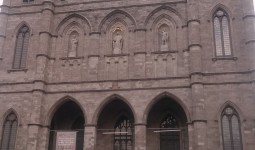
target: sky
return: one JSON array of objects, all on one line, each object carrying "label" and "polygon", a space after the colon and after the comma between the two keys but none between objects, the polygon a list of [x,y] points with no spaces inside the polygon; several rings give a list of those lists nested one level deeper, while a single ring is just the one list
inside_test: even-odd
[{"label": "sky", "polygon": [[[3,0],[0,0],[0,5],[1,5]],[[253,0],[254,4],[255,4],[255,0]],[[253,6],[255,7],[255,5]],[[1,10],[1,9],[0,8],[0,10]]]},{"label": "sky", "polygon": [[[3,0],[0,0],[0,5],[1,5]],[[255,0],[253,0],[253,1],[255,5]]]}]

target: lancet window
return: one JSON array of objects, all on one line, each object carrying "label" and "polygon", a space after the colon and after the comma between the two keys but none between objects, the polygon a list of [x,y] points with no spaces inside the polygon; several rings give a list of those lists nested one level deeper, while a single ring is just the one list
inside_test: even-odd
[{"label": "lancet window", "polygon": [[227,106],[223,111],[221,117],[222,134],[223,140],[223,146],[224,150],[242,150],[242,140],[241,136],[240,119],[235,109],[229,106]]},{"label": "lancet window", "polygon": [[230,23],[228,14],[224,11],[224,10],[220,9],[216,11],[213,16],[214,37],[215,49],[215,53],[216,57],[225,57],[232,56],[232,50],[230,32]]},{"label": "lancet window", "polygon": [[15,144],[17,131],[18,123],[17,117],[14,113],[10,113],[6,118],[4,123],[3,125],[1,145],[0,146],[1,146],[0,150],[15,150]]},{"label": "lancet window", "polygon": [[121,117],[117,122],[115,126],[114,143],[114,150],[131,150],[133,149],[132,144],[133,146],[133,140],[132,125],[131,121],[126,117]]},{"label": "lancet window", "polygon": [[22,69],[26,68],[27,53],[28,49],[30,35],[30,31],[28,27],[25,25],[19,29],[16,39],[16,44],[14,56],[13,65],[13,69]]}]

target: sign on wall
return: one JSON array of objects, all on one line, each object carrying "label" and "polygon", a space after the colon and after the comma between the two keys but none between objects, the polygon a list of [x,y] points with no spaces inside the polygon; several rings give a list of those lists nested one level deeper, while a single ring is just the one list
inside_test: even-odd
[{"label": "sign on wall", "polygon": [[75,150],[76,148],[76,132],[57,132],[56,148],[56,150]]}]

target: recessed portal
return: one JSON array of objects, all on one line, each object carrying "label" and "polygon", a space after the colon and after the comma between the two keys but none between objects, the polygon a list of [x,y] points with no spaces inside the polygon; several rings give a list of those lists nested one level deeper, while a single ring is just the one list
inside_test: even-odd
[{"label": "recessed portal", "polygon": [[133,145],[134,141],[133,134],[133,127],[134,119],[133,114],[131,110],[128,105],[121,100],[115,99],[106,105],[99,115],[97,126],[98,124],[97,135],[97,144],[96,149],[99,150],[133,150]]},{"label": "recessed portal", "polygon": [[152,107],[149,113],[147,121],[147,149],[150,150],[156,150],[154,149],[163,150],[187,150],[188,148],[188,139],[187,122],[187,118],[185,113],[181,106],[174,100],[168,97],[163,97]]},{"label": "recessed portal", "polygon": [[[82,111],[78,105],[72,101],[67,101],[60,107],[58,109],[55,113],[53,117],[51,122],[50,133],[49,150],[56,150],[57,145],[60,143],[64,143],[66,139],[61,140],[58,135],[62,134],[62,135],[75,141],[75,144],[72,145],[74,145],[76,150],[83,150],[84,132],[84,127],[85,121],[84,116]],[[71,136],[69,137],[66,136]]]}]

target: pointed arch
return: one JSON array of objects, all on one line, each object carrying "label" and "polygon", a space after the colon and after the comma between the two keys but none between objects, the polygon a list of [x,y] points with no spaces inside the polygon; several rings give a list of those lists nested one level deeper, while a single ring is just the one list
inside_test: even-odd
[{"label": "pointed arch", "polygon": [[93,116],[92,121],[93,124],[97,124],[97,122],[101,113],[108,104],[115,100],[119,100],[126,104],[130,109],[134,118],[134,122],[138,121],[137,120],[137,117],[135,111],[133,107],[129,102],[128,100],[121,96],[117,94],[112,94],[114,95],[109,96],[105,99],[103,101],[96,110]]},{"label": "pointed arch", "polygon": [[156,18],[160,18],[160,15],[162,18],[162,15],[169,16],[175,20],[177,26],[183,26],[185,24],[183,18],[179,12],[172,8],[167,6],[161,6],[157,8],[150,13],[147,17],[144,23],[144,27],[148,27],[147,28],[151,26],[151,24],[152,24],[157,20],[159,20]]},{"label": "pointed arch", "polygon": [[83,114],[85,122],[86,122],[87,118],[86,117],[86,112],[84,108],[82,106],[79,101],[78,101],[74,98],[68,95],[64,97],[59,100],[54,104],[51,107],[48,112],[46,116],[45,124],[48,126],[50,126],[52,120],[55,114],[55,113],[61,106],[67,102],[71,101],[72,102],[79,106],[79,107],[81,110]]},{"label": "pointed arch", "polygon": [[55,30],[55,34],[62,35],[64,31],[67,26],[70,26],[70,24],[77,24],[82,30],[83,28],[84,33],[89,32],[91,32],[91,25],[87,18],[79,14],[74,13],[74,14],[69,15],[66,17],[60,22]]},{"label": "pointed arch", "polygon": [[9,109],[5,114],[5,118],[2,127],[2,131],[1,138],[0,149],[7,150],[15,150],[16,136],[17,136],[18,126],[19,125],[18,118],[16,111],[13,109]]},{"label": "pointed arch", "polygon": [[22,26],[27,26],[29,28],[30,32],[30,36],[34,35],[33,34],[32,29],[29,23],[25,21],[23,21],[19,23],[13,31],[12,36],[15,37],[16,37],[17,34]]},{"label": "pointed arch", "polygon": [[230,101],[226,101],[225,103],[221,105],[215,117],[214,116],[215,120],[219,120],[221,117],[221,115],[225,108],[229,106],[235,109],[236,111],[239,115],[241,122],[245,121],[245,118],[247,117],[245,117],[243,112],[242,111],[234,102]]},{"label": "pointed arch", "polygon": [[[167,92],[163,92],[155,97],[147,106],[144,113],[143,120],[147,126],[147,133],[148,137],[146,139],[148,143],[146,146],[155,148],[159,147],[162,149],[168,149],[171,147],[177,149],[188,149],[188,145],[189,141],[188,137],[188,125],[191,121],[190,116],[188,109],[181,99],[171,93]],[[179,132],[165,132],[166,129],[175,130]],[[154,141],[151,141],[149,137],[153,137],[152,136],[156,137]]]},{"label": "pointed arch", "polygon": [[124,20],[121,22],[125,21],[129,30],[134,30],[136,28],[137,24],[133,16],[132,16],[128,13],[122,10],[118,10],[120,9],[116,10],[115,10],[111,12],[103,18],[99,25],[98,30],[99,31],[107,32],[106,31],[106,30],[110,25],[111,24],[113,23],[111,22],[116,22],[118,20]]},{"label": "pointed arch", "polygon": [[220,4],[215,5],[212,9],[210,13],[210,19],[212,15],[213,17],[213,15],[216,11],[220,9],[225,11],[228,15],[229,17],[233,16],[232,13],[228,7],[223,4],[219,3]]},{"label": "pointed arch", "polygon": [[85,31],[83,27],[80,23],[76,21],[73,21],[71,22],[64,27],[66,28],[62,28],[64,29],[59,32],[59,33],[62,37],[63,34],[69,34],[67,33],[71,30],[76,30],[78,32],[79,31],[84,33],[85,35]]},{"label": "pointed arch", "polygon": [[180,99],[174,95],[168,92],[164,92],[162,93],[157,96],[152,100],[151,101],[147,106],[144,113],[143,118],[143,122],[147,122],[147,119],[151,109],[152,109],[155,104],[163,98],[169,98],[173,100],[178,104],[180,105],[184,112],[186,116],[187,120],[187,122],[191,122],[190,112],[189,111],[185,104],[183,103],[181,99]]},{"label": "pointed arch", "polygon": [[171,24],[172,22],[175,26],[175,28],[178,24],[179,23],[175,21],[177,20],[173,20],[175,19],[173,18],[168,14],[162,13],[164,14],[160,14],[154,21],[152,25],[153,26],[154,26],[159,22],[163,20],[161,19],[166,19],[170,21],[171,21]]},{"label": "pointed arch", "polygon": [[[14,113],[17,117],[17,119],[20,120],[20,118],[17,112],[14,108],[10,108],[6,111],[5,112],[1,118],[0,127],[2,125],[1,122],[5,122],[4,121],[6,118],[10,113]],[[20,122],[21,121],[19,121],[19,122]]]}]

